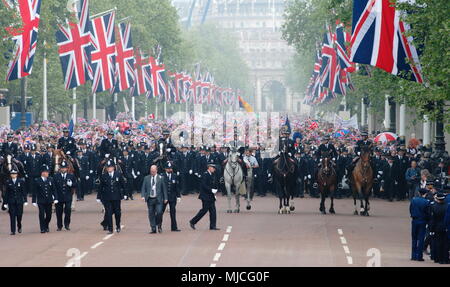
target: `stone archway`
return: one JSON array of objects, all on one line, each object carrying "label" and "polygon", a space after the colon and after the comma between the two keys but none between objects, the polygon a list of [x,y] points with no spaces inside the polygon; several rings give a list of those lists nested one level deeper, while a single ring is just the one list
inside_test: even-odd
[{"label": "stone archway", "polygon": [[292,96],[288,88],[285,84],[282,77],[275,77],[265,76],[261,77],[256,77],[256,111],[269,111],[284,112],[288,112],[292,111]]}]

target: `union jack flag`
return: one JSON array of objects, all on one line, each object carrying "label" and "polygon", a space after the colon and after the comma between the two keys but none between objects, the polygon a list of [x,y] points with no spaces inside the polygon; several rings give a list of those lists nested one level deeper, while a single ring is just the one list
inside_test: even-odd
[{"label": "union jack flag", "polygon": [[183,91],[182,96],[182,100],[184,103],[189,102],[192,98],[191,99],[192,92],[191,94],[192,79],[190,75],[187,75],[183,74],[182,83],[182,87]]},{"label": "union jack flag", "polygon": [[417,51],[412,43],[412,37],[406,37],[405,32],[409,31],[409,26],[402,21],[400,21],[401,11],[396,11],[390,0],[361,0],[353,2],[353,16],[351,46],[351,55],[350,60],[357,63],[367,64],[378,67],[394,75],[399,75],[399,72],[406,72],[412,74],[407,78],[423,84],[423,79]]},{"label": "union jack flag", "polygon": [[353,64],[350,60],[350,58],[348,55],[348,50],[346,47],[346,43],[349,43],[351,40],[351,35],[345,31],[345,26],[341,23],[337,25],[335,34],[336,38],[335,42],[336,46],[337,55],[339,60],[339,64],[341,69],[346,69],[351,68]]},{"label": "union jack flag", "polygon": [[[144,56],[137,47],[134,51],[135,62],[134,69],[134,77],[135,79],[134,84],[131,90],[131,96],[138,96],[147,93],[152,90],[152,86],[151,69],[150,62],[149,58]],[[151,95],[147,94],[147,98]]]},{"label": "union jack flag", "polygon": [[78,23],[69,23],[68,26],[59,25],[59,29],[56,33],[56,38],[64,79],[65,89],[67,90],[72,89],[85,84],[87,80],[92,80],[92,70],[90,65],[91,51],[91,22],[89,19],[89,0],[81,0],[78,3],[79,7],[77,15],[78,19]]},{"label": "union jack flag", "polygon": [[116,42],[116,59],[115,80],[115,84],[113,88],[113,93],[117,93],[128,89],[133,86],[135,81],[134,64],[134,53],[132,45],[131,28],[130,23],[120,23],[116,32],[117,41]]},{"label": "union jack flag", "polygon": [[7,30],[12,37],[15,46],[12,59],[9,64],[6,80],[10,81],[25,77],[31,74],[34,57],[36,50],[39,24],[40,20],[40,16],[41,0],[18,0],[18,6],[7,2],[7,6],[11,8],[15,7],[21,15],[22,25],[20,28],[7,28]]},{"label": "union jack flag", "polygon": [[169,78],[167,81],[167,85],[166,90],[167,90],[166,97],[166,101],[167,103],[171,103],[171,99],[174,99],[174,102],[176,97],[175,78],[171,77],[169,77]]},{"label": "union jack flag", "polygon": [[166,87],[165,72],[165,66],[164,64],[160,65],[159,64],[157,60],[153,57],[150,57],[150,65],[152,81],[153,97],[157,98],[161,101],[163,97],[166,97],[167,93]]},{"label": "union jack flag", "polygon": [[114,23],[115,21],[115,12],[111,12],[92,20],[91,41],[93,48],[91,55],[91,65],[93,72],[93,82],[92,91],[96,93],[109,90],[114,86],[114,74],[116,50],[115,43]]},{"label": "union jack flag", "polygon": [[335,35],[332,33],[330,28],[328,26],[328,30],[324,36],[324,40],[322,48],[322,57],[321,82],[322,86],[329,88],[333,92],[341,93],[339,86],[340,67],[338,64],[338,60],[336,51],[334,47],[334,43]]}]

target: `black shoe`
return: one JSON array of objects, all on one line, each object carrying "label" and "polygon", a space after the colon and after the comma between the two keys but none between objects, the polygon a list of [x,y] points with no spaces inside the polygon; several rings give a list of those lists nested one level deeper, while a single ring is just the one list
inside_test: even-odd
[{"label": "black shoe", "polygon": [[105,225],[101,223],[100,224],[103,228],[104,231],[107,231],[108,230],[106,225]]},{"label": "black shoe", "polygon": [[63,229],[61,228],[57,228],[57,231],[61,231]]},{"label": "black shoe", "polygon": [[130,199],[133,200],[135,199],[131,196]]},{"label": "black shoe", "polygon": [[420,259],[415,259],[418,261],[426,261],[422,258],[418,258]]},{"label": "black shoe", "polygon": [[18,233],[22,233],[22,228],[20,228],[22,227],[18,228]]},{"label": "black shoe", "polygon": [[152,234],[156,234],[156,230],[153,230],[149,233]]},{"label": "black shoe", "polygon": [[15,232],[11,232],[10,235],[15,235]]},{"label": "black shoe", "polygon": [[170,231],[175,232],[180,232],[182,230],[177,229],[173,229]]},{"label": "black shoe", "polygon": [[41,233],[46,233],[46,231],[45,230],[41,230],[40,234]]},{"label": "black shoe", "polygon": [[190,223],[190,227],[194,230],[196,229],[195,226],[196,225],[191,222],[188,223]]},{"label": "black shoe", "polygon": [[210,230],[220,230],[220,228],[214,227],[215,228],[210,228]]},{"label": "black shoe", "polygon": [[48,227],[45,231],[48,233],[49,233],[49,229]]},{"label": "black shoe", "polygon": [[64,228],[68,231],[70,231],[70,230],[69,226],[67,226]]},{"label": "black shoe", "polygon": [[109,235],[109,234],[113,234],[113,232],[114,231],[110,230],[106,233]]},{"label": "black shoe", "polygon": [[119,226],[117,229],[116,227],[116,232],[119,233],[120,233],[121,229]]},{"label": "black shoe", "polygon": [[158,227],[158,232],[161,233],[162,233],[162,227]]}]

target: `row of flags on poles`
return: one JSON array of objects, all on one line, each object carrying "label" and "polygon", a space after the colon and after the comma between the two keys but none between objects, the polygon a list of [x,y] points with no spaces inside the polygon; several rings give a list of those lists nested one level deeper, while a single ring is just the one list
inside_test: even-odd
[{"label": "row of flags on poles", "polygon": [[[208,72],[201,73],[200,65],[197,63],[193,77],[188,72],[170,72],[162,62],[161,47],[157,46],[153,51],[152,56],[141,48],[133,46],[131,27],[131,23],[125,19],[117,22],[115,9],[102,13],[98,16],[90,17],[89,10],[89,0],[74,1],[73,11],[77,19],[77,23],[72,23],[67,20],[65,24],[60,24],[55,36],[58,46],[58,51],[63,73],[65,90],[73,89],[92,80],[92,93],[108,91],[112,94],[129,90],[131,96],[145,95],[149,98],[153,98],[170,103],[182,103],[191,102],[198,104],[241,107],[248,109],[249,105],[243,101],[240,91],[230,88],[223,88],[216,84],[212,74]],[[15,49],[8,68],[7,79],[9,81],[25,77],[31,74],[33,59],[36,51],[40,14],[41,0],[3,0],[7,7],[18,9],[22,18],[23,26],[19,29],[8,29],[15,43]]]},{"label": "row of flags on poles", "polygon": [[406,35],[411,27],[400,19],[405,12],[396,10],[390,0],[362,0],[353,2],[352,34],[348,33],[346,27],[338,22],[333,32],[328,25],[323,42],[317,51],[313,73],[306,91],[304,104],[314,105],[326,103],[336,98],[336,94],[346,95],[348,89],[353,89],[350,74],[358,69],[356,63],[365,64],[377,67],[395,75],[420,83],[424,82],[417,49],[412,43],[413,38]]}]

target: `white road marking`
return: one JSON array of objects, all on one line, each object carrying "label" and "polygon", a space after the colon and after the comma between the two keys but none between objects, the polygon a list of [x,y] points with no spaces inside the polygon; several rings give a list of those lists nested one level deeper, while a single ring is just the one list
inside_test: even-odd
[{"label": "white road marking", "polygon": [[343,247],[346,254],[350,254],[350,250],[349,250],[348,246],[344,245]]},{"label": "white road marking", "polygon": [[92,246],[91,245],[91,249],[95,249],[96,248],[105,242],[101,241],[97,243]]},{"label": "white road marking", "polygon": [[225,247],[225,243],[221,243],[218,248],[219,251],[222,251],[224,248]]},{"label": "white road marking", "polygon": [[216,253],[214,257],[213,261],[216,261],[216,263],[219,259],[221,255],[221,253]]},{"label": "white road marking", "polygon": [[228,226],[226,232],[229,233],[231,232],[232,226]]},{"label": "white road marking", "polygon": [[[75,261],[79,261],[83,258],[89,253],[87,252],[83,252],[82,254],[77,257],[70,259],[68,261],[65,266],[66,267],[71,267],[73,266]],[[81,264],[80,265],[81,267]]]},{"label": "white road marking", "polygon": [[343,233],[342,229],[338,229],[338,233],[339,235],[343,235]]},{"label": "white road marking", "polygon": [[228,241],[229,238],[229,234],[225,234],[222,241],[226,241],[224,242]]},{"label": "white road marking", "polygon": [[347,262],[350,266],[351,265],[353,264],[353,260],[351,256],[347,256]]},{"label": "white road marking", "polygon": [[103,238],[103,240],[107,240],[113,236],[115,234],[110,234],[106,236]]},{"label": "white road marking", "polygon": [[345,238],[346,237],[341,236],[340,239],[342,244],[347,244],[347,242]]},{"label": "white road marking", "polygon": [[216,264],[212,263],[214,264],[210,264],[210,267],[216,267]]}]

